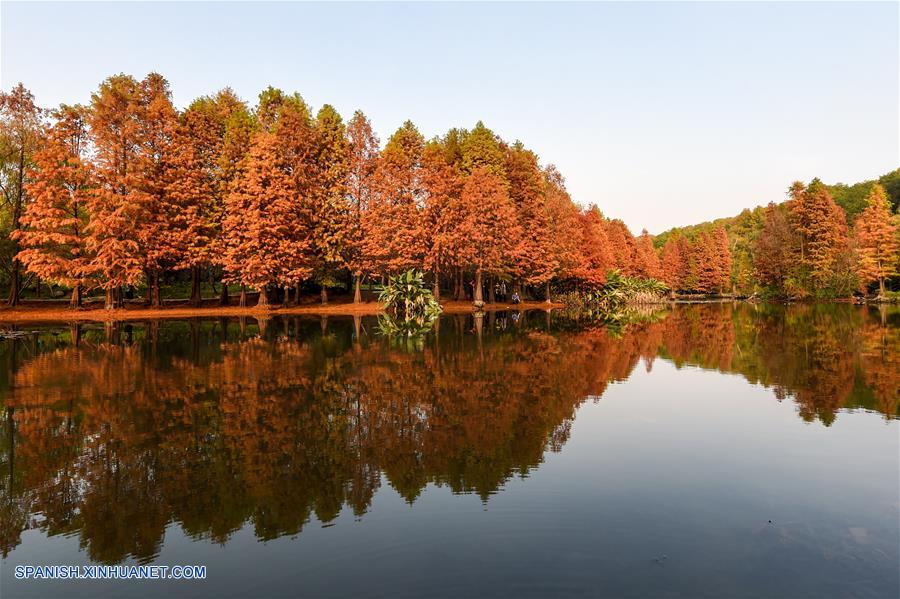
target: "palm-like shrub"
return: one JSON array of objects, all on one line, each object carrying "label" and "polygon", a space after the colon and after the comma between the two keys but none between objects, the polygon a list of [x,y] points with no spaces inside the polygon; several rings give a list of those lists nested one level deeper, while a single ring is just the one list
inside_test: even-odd
[{"label": "palm-like shrub", "polygon": [[659,301],[668,289],[666,285],[658,280],[633,277],[629,277],[616,270],[612,270],[607,275],[607,280],[605,284],[599,287],[580,291],[571,291],[563,296],[563,300],[568,308],[585,310],[602,311],[612,314],[617,312],[627,305],[655,303]]},{"label": "palm-like shrub", "polygon": [[379,294],[379,301],[385,304],[386,311],[396,317],[405,320],[433,320],[441,313],[442,308],[424,282],[424,277],[422,272],[415,270],[411,270],[395,276],[390,276],[387,283],[381,290]]}]

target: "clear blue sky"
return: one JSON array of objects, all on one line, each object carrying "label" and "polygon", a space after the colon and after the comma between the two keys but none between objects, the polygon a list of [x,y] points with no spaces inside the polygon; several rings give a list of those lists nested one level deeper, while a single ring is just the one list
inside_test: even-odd
[{"label": "clear blue sky", "polygon": [[407,118],[428,137],[481,120],[507,140],[519,139],[561,170],[576,202],[598,204],[607,216],[622,218],[637,233],[643,226],[655,233],[670,227],[733,214],[745,207],[781,200],[791,180],[819,177],[828,182],[853,182],[874,177],[900,166],[898,142],[898,3],[878,3],[320,4],[171,3],[27,4],[3,2],[0,79],[4,90],[22,80],[43,106],[86,101],[102,79],[120,71],[141,77],[153,69],[168,77],[178,106],[228,85],[251,102],[267,84],[298,92],[314,107],[330,102],[347,118],[359,107],[371,118],[383,141]]}]

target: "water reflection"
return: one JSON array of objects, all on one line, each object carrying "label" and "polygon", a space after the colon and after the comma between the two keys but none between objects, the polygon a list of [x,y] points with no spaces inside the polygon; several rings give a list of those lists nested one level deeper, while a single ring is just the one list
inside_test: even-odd
[{"label": "water reflection", "polygon": [[544,313],[491,313],[480,319],[467,314],[442,317],[431,334],[416,341],[377,334],[375,318],[317,318],[229,319],[74,326],[15,335],[0,342],[0,386],[5,415],[0,432],[2,484],[0,543],[4,557],[20,543],[23,530],[38,529],[49,535],[74,534],[92,561],[116,564],[129,557],[148,562],[159,553],[168,523],[175,522],[191,537],[223,543],[248,523],[259,540],[299,534],[312,517],[328,523],[346,506],[362,517],[382,483],[389,484],[411,504],[430,482],[456,493],[477,493],[485,502],[513,476],[525,476],[551,452],[559,452],[568,440],[577,407],[588,398],[600,399],[611,382],[625,380],[640,363],[649,370],[656,360],[738,374],[772,389],[777,400],[793,399],[801,419],[831,424],[842,408],[876,410],[889,419],[897,417],[900,388],[900,315],[896,309],[821,305],[784,307],[718,304],[647,313],[613,328],[590,319]]}]

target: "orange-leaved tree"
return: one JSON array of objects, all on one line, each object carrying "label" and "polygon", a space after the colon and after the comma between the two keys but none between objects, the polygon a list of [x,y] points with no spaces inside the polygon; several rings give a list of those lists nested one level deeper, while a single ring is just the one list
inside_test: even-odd
[{"label": "orange-leaved tree", "polygon": [[327,303],[327,288],[338,284],[338,272],[346,266],[344,248],[352,238],[351,207],[347,196],[350,150],[346,134],[346,128],[341,117],[331,105],[325,105],[318,113],[315,120],[316,146],[314,161],[317,168],[317,180],[313,190],[314,206],[312,212],[313,220],[311,229],[313,245],[314,264],[312,277],[320,287],[322,304]]},{"label": "orange-leaved tree", "polygon": [[375,177],[379,156],[379,141],[369,121],[361,111],[356,111],[346,127],[348,150],[348,166],[346,188],[349,205],[348,223],[344,249],[345,260],[354,276],[354,303],[361,303],[361,280],[367,265],[363,244],[363,214],[367,211],[374,192]]},{"label": "orange-leaved tree", "polygon": [[505,171],[509,186],[509,195],[515,207],[521,234],[514,252],[515,256],[512,273],[517,282],[516,289],[520,280],[529,285],[543,286],[553,277],[559,266],[553,251],[545,182],[535,153],[525,148],[521,142],[517,142],[505,148]]},{"label": "orange-leaved tree", "polygon": [[591,286],[602,285],[606,283],[606,274],[613,269],[613,260],[609,240],[607,236],[605,219],[597,206],[593,205],[581,215],[582,229],[582,250],[584,257],[582,264],[582,270],[576,278]]},{"label": "orange-leaved tree", "polygon": [[[248,155],[241,161],[231,189],[225,200],[225,216],[223,227],[226,280],[255,288],[260,291],[258,307],[269,308],[271,287],[289,287],[310,275],[314,264],[312,232],[313,212],[317,179],[315,132],[305,103],[297,95],[285,96],[276,90],[263,91],[259,116],[261,128],[253,137]],[[245,303],[243,292],[240,300]]]},{"label": "orange-leaved tree", "polygon": [[[175,150],[172,154],[166,192],[174,204],[180,207],[182,228],[171,233],[178,236],[177,243],[179,258],[177,267],[191,270],[190,305],[199,306],[201,302],[200,284],[202,270],[220,265],[225,196],[236,170],[232,165],[243,156],[249,143],[250,117],[246,105],[227,87],[213,96],[202,97],[192,102],[181,115],[174,140]],[[228,304],[227,285],[223,283],[221,303]]]},{"label": "orange-leaved tree", "polygon": [[713,233],[713,243],[715,254],[716,264],[719,276],[719,291],[723,292],[730,287],[733,262],[732,254],[727,233],[724,228],[720,226]]},{"label": "orange-leaved tree", "polygon": [[55,122],[47,131],[40,148],[34,155],[34,166],[27,189],[31,199],[21,219],[22,228],[12,234],[22,248],[16,257],[28,270],[44,280],[72,288],[70,307],[81,307],[82,293],[90,284],[90,269],[91,257],[86,246],[87,207],[94,183],[89,163],[85,159],[88,140],[85,107],[62,105],[54,114]]},{"label": "orange-leaved tree", "polygon": [[777,291],[784,291],[792,268],[792,255],[794,244],[794,235],[791,229],[785,209],[771,202],[766,209],[764,225],[755,243],[753,261],[756,278],[762,285],[774,287]]},{"label": "orange-leaved tree", "polygon": [[475,276],[473,298],[475,302],[483,302],[482,286],[484,274],[501,272],[512,256],[519,233],[514,204],[509,198],[508,187],[503,179],[483,166],[477,166],[466,178],[459,200],[460,207],[456,230],[454,231],[456,256],[462,266],[474,270]]},{"label": "orange-leaved tree", "polygon": [[688,242],[682,235],[675,237],[668,237],[662,249],[660,259],[661,265],[662,279],[673,292],[680,290],[686,290],[690,273],[690,248]]},{"label": "orange-leaved tree", "polygon": [[144,128],[142,122],[144,99],[143,90],[135,79],[126,75],[117,75],[107,79],[93,95],[89,119],[97,187],[91,196],[88,208],[91,216],[87,229],[87,248],[92,254],[91,271],[106,293],[106,309],[122,306],[121,286],[141,283],[144,275],[144,252],[137,233],[146,222],[146,208],[150,201],[144,190]]},{"label": "orange-leaved tree", "polygon": [[892,222],[890,204],[884,189],[880,184],[875,184],[866,199],[867,206],[857,219],[854,226],[857,252],[857,275],[864,290],[871,282],[879,282],[879,296],[883,297],[885,293],[885,279],[897,273],[897,265],[900,258],[900,245],[898,241],[896,228]]},{"label": "orange-leaved tree", "polygon": [[362,215],[362,253],[367,264],[368,273],[382,275],[392,274],[423,265],[425,243],[421,209],[424,201],[424,192],[422,180],[422,157],[425,145],[424,138],[412,122],[407,121],[391,136],[382,153],[375,175],[375,192],[369,201],[368,209]]},{"label": "orange-leaved tree", "polygon": [[652,235],[651,237],[645,228],[636,240],[635,247],[636,269],[639,275],[646,278],[661,279],[662,272],[659,257],[654,247]]},{"label": "orange-leaved tree", "polygon": [[436,299],[440,297],[440,282],[441,272],[449,266],[458,264],[455,242],[455,233],[462,215],[458,209],[463,186],[463,179],[457,165],[451,161],[442,143],[434,140],[427,143],[423,156],[422,168],[423,176],[423,188],[425,192],[425,203],[422,221],[425,230],[427,247],[424,258],[424,267],[433,272],[433,293]]},{"label": "orange-leaved tree", "polygon": [[790,223],[797,234],[796,256],[802,270],[800,275],[804,282],[802,291],[807,294],[814,289],[826,287],[832,282],[841,253],[848,251],[848,241],[846,220],[844,212],[833,200],[825,185],[815,178],[805,189],[799,182],[792,184],[789,203]]},{"label": "orange-leaved tree", "polygon": [[607,221],[607,233],[612,251],[613,262],[616,269],[629,276],[637,276],[641,275],[638,265],[637,248],[635,240],[632,234],[623,221],[616,219]]},{"label": "orange-leaved tree", "polygon": [[170,194],[169,182],[176,173],[174,166],[178,158],[175,140],[178,123],[178,115],[172,103],[168,82],[159,74],[152,73],[140,82],[140,104],[137,113],[139,132],[139,142],[138,159],[132,172],[136,194],[135,198],[140,204],[141,215],[135,233],[141,247],[140,256],[146,274],[147,288],[147,302],[152,306],[160,306],[162,302],[160,289],[161,279],[165,271],[176,266],[183,255],[183,233],[187,227],[185,207],[178,198]]}]

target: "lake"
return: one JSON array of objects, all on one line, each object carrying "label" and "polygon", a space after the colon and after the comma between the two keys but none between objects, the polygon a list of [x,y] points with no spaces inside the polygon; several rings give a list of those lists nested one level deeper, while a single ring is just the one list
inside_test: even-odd
[{"label": "lake", "polygon": [[[403,596],[897,597],[900,593],[900,308],[883,306],[727,304],[678,305],[670,310],[645,310],[613,324],[554,311],[443,316],[429,335],[411,339],[383,335],[375,317],[292,317],[171,320],[102,324],[18,326],[0,341],[0,548],[2,597]],[[149,564],[206,566],[205,580],[15,580],[13,569],[19,565]]]}]

